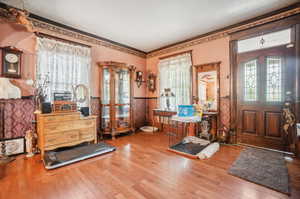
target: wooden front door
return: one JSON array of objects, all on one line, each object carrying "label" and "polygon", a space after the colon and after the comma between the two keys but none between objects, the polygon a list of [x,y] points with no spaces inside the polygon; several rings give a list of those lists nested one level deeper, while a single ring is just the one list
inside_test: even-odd
[{"label": "wooden front door", "polygon": [[293,58],[294,47],[282,46],[281,47],[277,47],[238,54],[237,59],[238,66],[237,77],[237,128],[238,142],[251,145],[285,151],[289,151],[287,144],[287,137],[282,129],[283,120],[282,119],[282,110],[286,94],[293,91],[293,84],[295,80],[295,64]]}]

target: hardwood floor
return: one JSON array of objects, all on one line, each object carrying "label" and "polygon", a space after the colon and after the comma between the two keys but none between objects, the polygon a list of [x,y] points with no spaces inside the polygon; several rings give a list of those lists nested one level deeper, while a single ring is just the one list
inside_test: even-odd
[{"label": "hardwood floor", "polygon": [[[181,198],[186,199],[192,199],[207,198],[212,199],[241,198],[249,199],[260,198],[264,199],[281,198],[289,198],[288,196],[256,184],[241,179],[228,174],[227,170],[238,156],[242,148],[235,146],[222,146],[220,151],[209,160],[194,160],[183,157],[166,150],[167,146],[167,137],[161,133],[153,135],[139,133],[131,136],[125,136],[109,142],[117,147],[117,151],[112,153],[87,160],[54,170],[49,171],[45,170],[39,156],[30,159],[20,156],[13,162],[1,169],[0,176],[0,198],[3,199],[76,199],[99,199],[103,198],[118,199],[124,199],[155,198],[164,199],[168,198],[177,199]],[[290,198],[300,198],[300,161],[296,160],[288,165],[291,180],[292,193]]]}]

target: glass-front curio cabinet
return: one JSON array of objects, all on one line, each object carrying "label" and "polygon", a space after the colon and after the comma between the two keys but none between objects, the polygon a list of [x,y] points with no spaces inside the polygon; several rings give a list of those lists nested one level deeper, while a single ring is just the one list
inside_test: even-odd
[{"label": "glass-front curio cabinet", "polygon": [[134,67],[123,63],[113,62],[97,62],[100,67],[100,111],[101,115],[100,122],[101,135],[106,134],[110,134],[114,140],[115,136],[122,133],[134,132],[133,111],[132,107],[133,97],[133,79]]}]

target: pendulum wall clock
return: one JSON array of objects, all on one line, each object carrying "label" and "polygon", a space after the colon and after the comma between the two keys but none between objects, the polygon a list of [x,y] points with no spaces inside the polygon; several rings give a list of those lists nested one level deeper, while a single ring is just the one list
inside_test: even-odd
[{"label": "pendulum wall clock", "polygon": [[1,47],[2,53],[2,71],[1,76],[5,77],[16,78],[21,78],[21,65],[22,51],[16,48],[12,47],[3,47],[2,49]]}]

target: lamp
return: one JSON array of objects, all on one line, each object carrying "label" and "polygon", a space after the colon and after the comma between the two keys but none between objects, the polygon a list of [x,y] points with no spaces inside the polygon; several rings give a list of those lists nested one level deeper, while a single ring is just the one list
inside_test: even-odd
[{"label": "lamp", "polygon": [[170,97],[175,97],[175,95],[171,90],[170,88],[165,88],[162,94],[161,93],[161,97],[165,97],[166,98],[166,102],[167,110],[170,110]]},{"label": "lamp", "polygon": [[137,71],[136,74],[136,80],[135,80],[137,84],[138,88],[141,88],[139,87],[143,84],[141,83],[147,82],[143,80],[143,72],[141,71]]},{"label": "lamp", "polygon": [[154,92],[156,89],[156,75],[154,73],[150,72],[149,73],[148,78],[146,86],[147,86],[149,91]]}]

